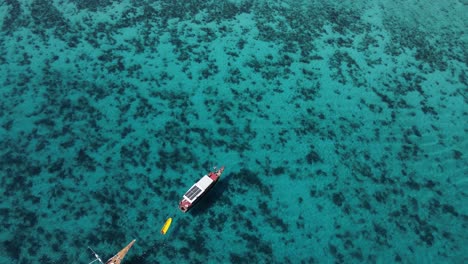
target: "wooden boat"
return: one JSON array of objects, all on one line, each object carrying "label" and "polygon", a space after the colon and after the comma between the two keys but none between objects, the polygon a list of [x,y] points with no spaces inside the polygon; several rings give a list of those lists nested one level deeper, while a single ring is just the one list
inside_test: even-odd
[{"label": "wooden boat", "polygon": [[96,259],[93,261],[88,264],[90,264],[95,262],[98,261],[102,264],[121,264],[122,261],[125,256],[131,247],[132,247],[136,240],[135,239],[132,241],[125,247],[114,256],[104,263],[101,259],[97,254],[98,253],[94,252],[90,247],[90,249],[93,253]]},{"label": "wooden boat", "polygon": [[205,175],[197,182],[184,194],[182,199],[179,204],[179,208],[182,212],[186,212],[196,204],[210,189],[216,184],[224,170],[224,166],[218,170],[214,172],[209,172],[208,175]]}]

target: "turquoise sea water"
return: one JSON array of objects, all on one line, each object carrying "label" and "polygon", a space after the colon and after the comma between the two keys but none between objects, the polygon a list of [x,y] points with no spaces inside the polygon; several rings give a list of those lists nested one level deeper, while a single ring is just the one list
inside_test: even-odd
[{"label": "turquoise sea water", "polygon": [[[0,3],[0,210],[0,263],[87,263],[93,260],[89,245],[106,260],[134,239],[138,239],[122,263],[468,263],[467,91],[468,83],[467,22],[468,4],[466,0],[430,1],[255,1],[225,0],[215,1],[5,0]],[[183,193],[206,172],[221,164],[227,167],[220,182],[197,207],[185,215],[176,208]],[[169,233],[163,237],[159,231],[167,217],[175,218]]]}]

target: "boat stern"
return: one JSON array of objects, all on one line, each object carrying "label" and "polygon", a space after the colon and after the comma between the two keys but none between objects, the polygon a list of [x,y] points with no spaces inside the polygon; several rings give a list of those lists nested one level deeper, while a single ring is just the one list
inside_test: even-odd
[{"label": "boat stern", "polygon": [[179,209],[183,212],[185,213],[186,212],[190,209],[191,203],[188,201],[184,199],[181,201],[180,201],[179,205]]}]

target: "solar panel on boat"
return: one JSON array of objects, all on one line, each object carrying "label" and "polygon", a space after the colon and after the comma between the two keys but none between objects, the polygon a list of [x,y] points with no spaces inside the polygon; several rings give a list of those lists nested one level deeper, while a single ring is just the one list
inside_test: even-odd
[{"label": "solar panel on boat", "polygon": [[195,187],[197,186],[192,186],[185,194],[184,196],[188,196],[187,197],[191,195],[195,190],[196,192],[196,188]]},{"label": "solar panel on boat", "polygon": [[195,185],[195,186],[192,187],[185,195],[189,200],[193,200],[202,190]]}]

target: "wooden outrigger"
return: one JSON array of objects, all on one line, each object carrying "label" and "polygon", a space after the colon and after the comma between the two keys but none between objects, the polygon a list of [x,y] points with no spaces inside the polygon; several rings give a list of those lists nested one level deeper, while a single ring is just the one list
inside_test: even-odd
[{"label": "wooden outrigger", "polygon": [[93,263],[97,261],[101,263],[102,264],[121,264],[121,262],[131,247],[132,247],[136,240],[135,239],[132,241],[125,247],[114,256],[104,263],[101,259],[96,252],[94,252],[90,247],[90,249],[93,253],[96,259],[89,263],[87,264],[89,264]]}]

